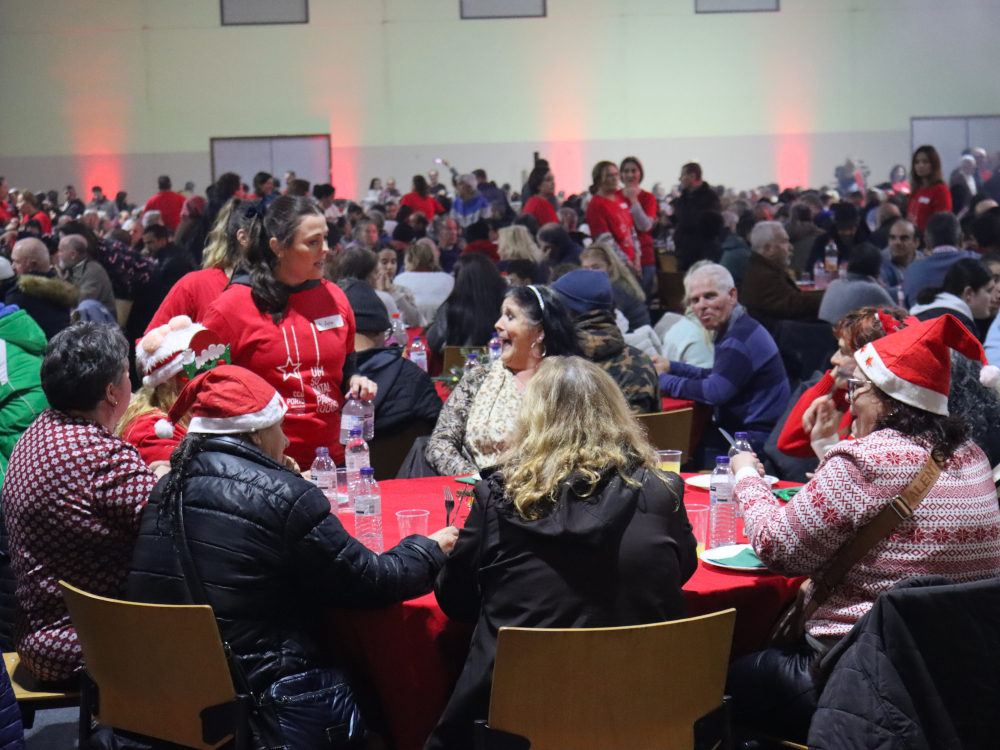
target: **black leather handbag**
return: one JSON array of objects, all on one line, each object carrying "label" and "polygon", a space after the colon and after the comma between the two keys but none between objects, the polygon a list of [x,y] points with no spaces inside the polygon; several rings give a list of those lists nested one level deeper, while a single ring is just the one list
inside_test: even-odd
[{"label": "black leather handbag", "polygon": [[[318,668],[279,679],[262,694],[253,693],[241,664],[228,645],[224,643],[229,667],[237,691],[252,697],[255,707],[249,719],[258,750],[351,750],[364,747],[367,729],[344,671],[330,668]],[[192,599],[197,604],[210,605],[206,593],[191,557],[185,528],[183,494],[178,498],[177,527],[174,540]]]}]

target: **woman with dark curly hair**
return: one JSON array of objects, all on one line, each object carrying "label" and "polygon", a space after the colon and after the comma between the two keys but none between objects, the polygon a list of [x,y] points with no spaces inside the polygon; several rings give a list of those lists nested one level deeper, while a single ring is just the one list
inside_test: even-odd
[{"label": "woman with dark curly hair", "polygon": [[959,584],[1000,576],[1000,510],[990,464],[982,450],[969,438],[969,425],[949,411],[951,350],[985,364],[982,346],[953,316],[945,315],[868,343],[854,354],[857,370],[847,383],[856,440],[840,442],[827,453],[812,479],[787,505],[773,497],[754,454],[741,453],[731,460],[737,477],[733,496],[742,504],[747,535],[758,556],[772,571],[788,576],[819,576],[826,572],[839,551],[890,504],[902,518],[898,498],[924,470],[940,470],[922,502],[848,571],[825,599],[811,583],[806,598],[819,604],[805,622],[805,632],[796,643],[743,657],[731,665],[727,693],[733,695],[739,721],[791,740],[803,742],[816,704],[810,665],[844,637],[880,596],[906,577],[940,574]]},{"label": "woman with dark curly hair", "polygon": [[557,294],[546,287],[527,285],[511,287],[503,301],[500,317],[494,325],[502,347],[500,358],[494,362],[468,370],[446,403],[426,447],[425,456],[428,464],[442,476],[470,474],[495,464],[505,449],[527,385],[546,356],[582,354],[574,325],[565,306]]}]

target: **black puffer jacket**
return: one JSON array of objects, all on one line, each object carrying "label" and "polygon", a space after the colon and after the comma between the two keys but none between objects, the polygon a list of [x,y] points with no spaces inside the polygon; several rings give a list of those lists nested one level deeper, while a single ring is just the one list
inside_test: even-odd
[{"label": "black puffer jacket", "polygon": [[[322,665],[318,646],[307,632],[323,607],[362,608],[384,606],[428,593],[445,559],[438,545],[425,537],[411,536],[381,556],[375,555],[345,531],[320,489],[277,463],[255,447],[232,436],[209,437],[189,463],[184,488],[185,524],[192,558],[217,618],[222,637],[240,658],[254,691],[263,691],[276,680]],[[128,600],[148,603],[193,604],[171,534],[160,518],[160,498],[167,481],[166,477],[155,488],[144,510],[128,583]]]}]

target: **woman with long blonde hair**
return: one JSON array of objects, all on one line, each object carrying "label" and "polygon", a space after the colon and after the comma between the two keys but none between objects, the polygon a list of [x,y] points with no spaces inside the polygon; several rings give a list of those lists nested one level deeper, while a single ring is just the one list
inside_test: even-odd
[{"label": "woman with long blonde hair", "polygon": [[639,282],[607,241],[600,240],[592,243],[580,254],[581,266],[586,269],[603,271],[608,275],[611,281],[614,295],[615,305],[629,321],[629,330],[634,330],[644,325],[650,325],[651,321],[645,301],[645,295]]},{"label": "woman with long blonde hair", "polygon": [[476,623],[472,649],[452,697],[426,748],[472,747],[473,721],[487,718],[497,634],[500,627],[588,628],[645,624],[681,618],[687,614],[681,588],[697,568],[696,543],[683,504],[683,483],[677,475],[658,472],[655,454],[641,425],[631,414],[622,393],[602,368],[578,357],[550,357],[541,363],[526,389],[510,446],[497,468],[483,470],[468,518],[435,586],[438,602],[449,617]]},{"label": "woman with long blonde hair", "polygon": [[213,302],[219,297],[228,285],[235,270],[244,260],[247,247],[257,242],[263,219],[263,212],[256,203],[233,198],[223,206],[207,239],[202,258],[202,269],[186,274],[172,287],[146,329],[146,334],[168,323],[172,318],[184,315],[199,323]]}]

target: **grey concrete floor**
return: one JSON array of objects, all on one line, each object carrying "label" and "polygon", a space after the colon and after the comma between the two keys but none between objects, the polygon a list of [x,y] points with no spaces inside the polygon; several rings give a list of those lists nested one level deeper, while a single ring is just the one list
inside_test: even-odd
[{"label": "grey concrete floor", "polygon": [[76,750],[78,746],[78,736],[79,708],[62,708],[36,712],[33,729],[25,730],[26,750]]}]

